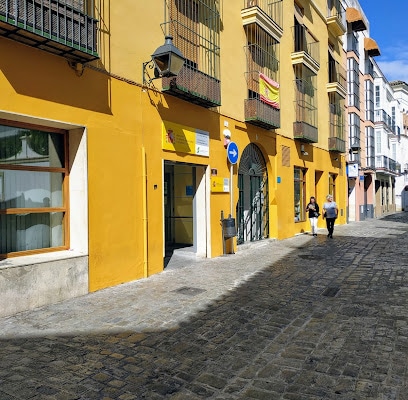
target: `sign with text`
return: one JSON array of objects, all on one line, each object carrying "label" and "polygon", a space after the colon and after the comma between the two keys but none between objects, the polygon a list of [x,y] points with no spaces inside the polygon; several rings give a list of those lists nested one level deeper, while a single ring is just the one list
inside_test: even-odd
[{"label": "sign with text", "polygon": [[162,149],[177,152],[192,154],[207,157],[209,157],[209,132],[189,127],[166,121],[163,121],[162,134]]},{"label": "sign with text", "polygon": [[215,177],[211,177],[211,192],[226,193],[230,192],[229,191],[229,178]]},{"label": "sign with text", "polygon": [[359,175],[359,165],[356,163],[352,164],[348,164],[347,167],[347,174],[349,178],[357,178]]}]

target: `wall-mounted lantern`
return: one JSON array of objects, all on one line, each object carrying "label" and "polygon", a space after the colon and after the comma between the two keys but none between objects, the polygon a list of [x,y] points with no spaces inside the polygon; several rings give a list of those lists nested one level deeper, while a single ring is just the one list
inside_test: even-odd
[{"label": "wall-mounted lantern", "polygon": [[[143,63],[143,84],[149,83],[155,79],[164,77],[177,76],[184,65],[185,59],[181,51],[172,43],[172,36],[167,35],[165,38],[165,42],[162,46],[158,47],[152,55],[150,61]],[[152,79],[147,72],[147,68],[154,69],[154,76]]]}]

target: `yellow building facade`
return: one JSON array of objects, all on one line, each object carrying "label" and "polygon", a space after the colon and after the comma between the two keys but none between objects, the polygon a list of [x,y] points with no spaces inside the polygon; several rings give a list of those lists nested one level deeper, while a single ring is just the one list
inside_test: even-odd
[{"label": "yellow building facade", "polygon": [[[213,257],[236,250],[239,244],[273,238],[282,239],[311,230],[305,207],[311,195],[322,206],[328,193],[332,193],[339,208],[338,224],[345,224],[346,192],[344,125],[345,72],[341,36],[346,30],[343,7],[336,1],[275,1],[169,0],[148,3],[129,0],[119,2],[51,1],[26,13],[12,8],[10,0],[0,0],[0,47],[2,56],[0,62],[0,235],[0,274],[8,274],[9,284],[1,293],[10,306],[4,315],[159,273],[176,247],[189,247],[198,257]],[[179,75],[159,78],[150,57],[168,35],[186,59]],[[237,236],[226,241],[221,218],[234,217]]]}]

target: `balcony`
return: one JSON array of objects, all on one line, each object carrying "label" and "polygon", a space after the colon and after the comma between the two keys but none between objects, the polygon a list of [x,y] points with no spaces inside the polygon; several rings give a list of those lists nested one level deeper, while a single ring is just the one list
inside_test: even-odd
[{"label": "balcony", "polygon": [[395,123],[391,117],[391,116],[387,114],[385,110],[381,109],[377,109],[376,111],[375,109],[375,117],[374,122],[377,124],[382,124],[385,129],[389,134],[398,135],[397,127],[396,127]]},{"label": "balcony", "polygon": [[345,9],[339,0],[328,0],[328,14],[326,20],[329,32],[330,32],[335,36],[340,36],[344,34],[347,29],[346,14]]},{"label": "balcony", "polygon": [[253,125],[261,127],[265,129],[275,129],[280,127],[280,110],[273,107],[256,98],[245,99],[245,121]]},{"label": "balcony", "polygon": [[295,101],[296,116],[296,120],[293,124],[294,134],[294,138],[304,142],[311,143],[318,143],[317,114],[317,108],[303,100]]},{"label": "balcony", "polygon": [[345,99],[347,94],[346,77],[346,72],[344,67],[340,65],[337,61],[332,60],[328,62],[328,74],[327,93],[335,93],[339,94],[341,98]]},{"label": "balcony", "polygon": [[97,20],[63,1],[57,0],[0,0],[0,35],[33,47],[64,57],[70,61],[84,63],[98,58],[97,49]]},{"label": "balcony", "polygon": [[291,55],[292,65],[301,64],[305,65],[309,69],[316,75],[320,67],[319,58],[320,60],[319,51],[319,42],[317,42],[309,32],[304,25],[296,25],[292,27],[293,38],[294,40],[294,49]]},{"label": "balcony", "polygon": [[399,171],[400,165],[396,161],[386,156],[382,155],[378,156],[376,156],[376,165],[375,165],[377,172],[385,172],[390,174],[397,175],[400,173],[400,169]]},{"label": "balcony", "polygon": [[241,16],[243,21],[243,25],[249,25],[254,23],[258,25],[273,37],[279,41],[283,34],[282,23],[282,0],[273,1],[267,0],[244,0],[243,8],[241,11]]},{"label": "balcony", "polygon": [[346,151],[346,142],[338,137],[329,137],[328,140],[328,147],[330,152],[343,153],[347,152]]},{"label": "balcony", "polygon": [[162,78],[162,91],[187,101],[198,105],[207,108],[215,107],[221,105],[221,84],[219,80],[202,72],[186,63],[179,74],[175,77]]}]

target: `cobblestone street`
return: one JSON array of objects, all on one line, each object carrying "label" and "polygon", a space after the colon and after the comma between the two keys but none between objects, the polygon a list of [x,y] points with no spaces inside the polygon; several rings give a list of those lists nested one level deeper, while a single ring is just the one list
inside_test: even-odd
[{"label": "cobblestone street", "polygon": [[60,400],[77,399],[288,399],[293,400],[342,399],[408,399],[408,213],[398,213],[384,218],[335,227],[333,239],[326,238],[326,229],[321,229],[317,238],[305,234],[281,241],[264,241],[228,256],[186,263],[149,278],[108,289],[69,301],[0,319],[0,399],[56,399]]}]

